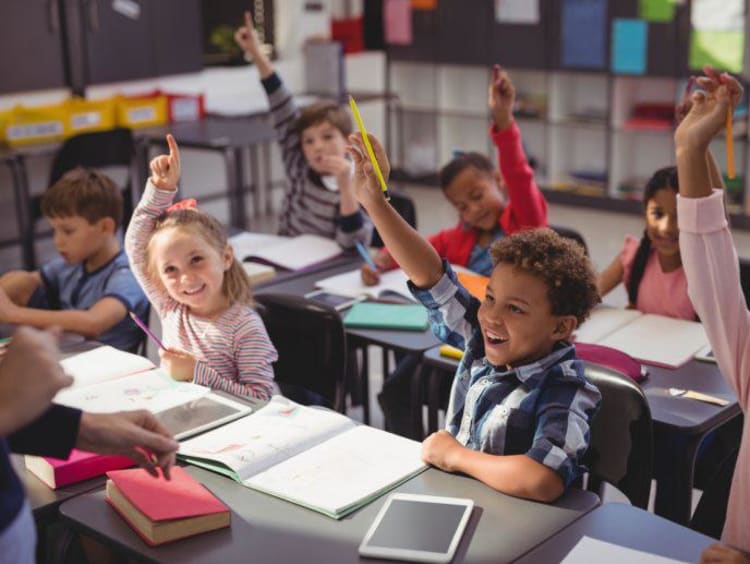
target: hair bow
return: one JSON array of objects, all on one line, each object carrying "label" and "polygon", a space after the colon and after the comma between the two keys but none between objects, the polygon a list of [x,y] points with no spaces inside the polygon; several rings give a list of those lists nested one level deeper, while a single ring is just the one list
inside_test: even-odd
[{"label": "hair bow", "polygon": [[166,209],[167,213],[170,213],[174,211],[188,209],[197,209],[197,200],[193,198],[188,198],[177,202]]}]

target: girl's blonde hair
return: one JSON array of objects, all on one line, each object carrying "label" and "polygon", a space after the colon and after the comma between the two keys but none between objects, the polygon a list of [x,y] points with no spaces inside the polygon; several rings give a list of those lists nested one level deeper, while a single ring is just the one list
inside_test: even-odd
[{"label": "girl's blonde hair", "polygon": [[[223,255],[228,243],[226,232],[221,223],[212,216],[197,209],[189,208],[165,212],[157,219],[146,250],[147,270],[150,278],[159,279],[153,268],[153,261],[151,255],[151,242],[158,231],[170,228],[192,229],[204,238],[219,254]],[[250,279],[234,256],[229,269],[225,271],[222,286],[222,291],[232,305],[237,302],[252,306],[253,302]]]}]

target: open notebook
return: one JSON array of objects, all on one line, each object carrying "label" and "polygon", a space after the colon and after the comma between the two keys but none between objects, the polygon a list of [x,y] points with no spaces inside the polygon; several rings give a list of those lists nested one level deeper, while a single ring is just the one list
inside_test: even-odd
[{"label": "open notebook", "polygon": [[244,232],[229,238],[235,252],[235,256],[244,261],[253,261],[262,262],[290,270],[299,270],[341,255],[342,250],[336,241],[315,235],[307,234],[291,238],[261,233],[254,233]]},{"label": "open notebook", "polygon": [[593,343],[617,349],[645,363],[673,368],[678,367],[692,359],[695,353],[709,344],[703,326],[698,322],[676,319],[658,315],[644,314],[636,310],[601,307],[595,309],[588,320],[575,332],[574,337],[576,341],[584,343]]},{"label": "open notebook", "polygon": [[371,427],[358,425],[349,418],[332,411],[301,406],[281,396],[275,396],[268,404],[252,415],[184,442],[180,446],[178,457],[188,462],[228,476],[246,486],[292,502],[338,519],[373,500],[426,468],[421,459],[421,444]]},{"label": "open notebook", "polygon": [[316,281],[316,287],[338,295],[354,297],[365,296],[375,299],[386,298],[391,295],[415,301],[407,286],[407,276],[400,268],[382,273],[380,277],[380,282],[376,285],[368,286],[363,283],[360,270],[357,269]]}]

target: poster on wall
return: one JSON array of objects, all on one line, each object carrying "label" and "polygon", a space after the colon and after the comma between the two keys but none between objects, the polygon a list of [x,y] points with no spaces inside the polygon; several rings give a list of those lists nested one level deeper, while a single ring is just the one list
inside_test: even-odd
[{"label": "poster on wall", "polygon": [[529,24],[534,25],[540,22],[539,0],[495,0],[495,18],[497,23]]}]

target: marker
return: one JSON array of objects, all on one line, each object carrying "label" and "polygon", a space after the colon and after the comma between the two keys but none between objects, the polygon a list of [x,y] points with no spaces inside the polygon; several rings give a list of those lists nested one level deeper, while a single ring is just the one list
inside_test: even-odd
[{"label": "marker", "polygon": [[727,108],[726,123],[726,138],[727,160],[727,175],[729,179],[735,179],[735,169],[733,145],[733,136],[732,131],[733,113],[731,105]]},{"label": "marker", "polygon": [[362,243],[360,241],[356,241],[355,244],[358,252],[363,260],[369,267],[375,271],[379,270],[369,253]]},{"label": "marker", "polygon": [[131,318],[146,334],[157,346],[163,350],[167,350],[163,343],[160,340],[148,327],[143,321],[139,319],[137,315],[131,311],[129,314]]},{"label": "marker", "polygon": [[390,200],[387,186],[371,145],[363,122],[354,98],[350,94],[349,99],[350,107],[363,139],[366,150],[386,200]]}]

